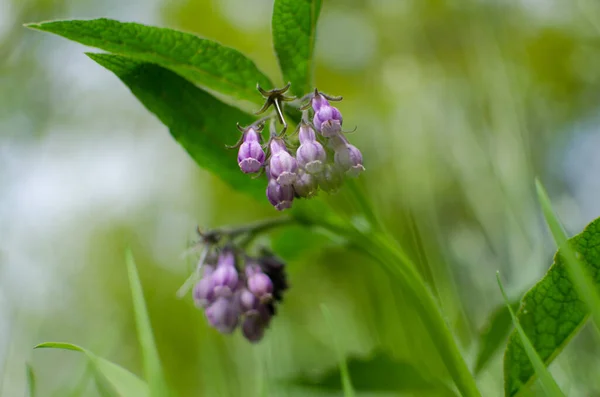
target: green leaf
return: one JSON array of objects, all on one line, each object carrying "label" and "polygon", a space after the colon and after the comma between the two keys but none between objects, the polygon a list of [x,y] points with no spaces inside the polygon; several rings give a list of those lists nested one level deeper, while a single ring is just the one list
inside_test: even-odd
[{"label": "green leaf", "polygon": [[170,29],[153,27],[135,23],[125,23],[114,20],[101,18],[93,20],[79,20],[53,21],[26,25],[27,27],[56,34],[85,45],[95,47],[109,52],[160,65],[173,71],[191,81],[208,88],[236,98],[249,100],[262,105],[263,100],[255,88],[257,83],[266,88],[272,87],[272,82],[256,67],[255,63],[238,51],[207,39],[203,39],[195,35]]},{"label": "green leaf", "polygon": [[168,127],[172,135],[187,151],[199,166],[211,171],[236,189],[250,193],[257,197],[264,197],[265,181],[251,178],[241,172],[237,164],[235,150],[227,150],[225,144],[233,145],[241,136],[235,127],[235,122],[245,125],[253,122],[254,118],[238,109],[225,104],[174,73],[157,65],[136,61],[120,56],[105,54],[87,54],[95,61],[118,76],[148,110],[156,115]]},{"label": "green leaf", "polygon": [[[557,356],[588,319],[589,315],[588,306],[581,300],[569,275],[564,254],[565,248],[560,248],[555,256],[553,264],[545,276],[524,296],[522,304],[517,316],[525,332],[543,361],[548,364]],[[522,344],[514,331],[510,336],[505,355],[504,370],[506,396],[513,396],[533,380],[534,371],[524,352]],[[585,271],[589,272],[596,287],[600,285],[600,217],[587,226],[584,231],[568,240],[569,252],[580,259]]]},{"label": "green leaf", "polygon": [[[532,365],[537,376],[539,377],[541,384],[546,396],[555,397],[565,396],[564,395],[547,369],[545,364],[537,353],[535,348],[523,329],[509,302],[500,279],[499,272],[497,274],[497,281],[503,297],[510,314],[518,336],[527,358]],[[505,388],[505,392],[508,396],[508,388]]]},{"label": "green leaf", "polygon": [[[408,362],[396,360],[383,351],[377,351],[367,358],[351,357],[347,363],[348,375],[352,380],[353,388],[359,392],[390,392],[420,395],[430,393],[440,396],[456,396],[443,382],[428,377]],[[343,390],[342,377],[339,366],[328,370],[319,377],[299,376],[288,383],[305,388],[326,391],[336,391]]]},{"label": "green leaf", "polygon": [[121,397],[149,397],[149,392],[148,385],[135,375],[118,365],[97,356],[93,353],[87,350],[73,344],[58,342],[48,342],[37,345],[35,348],[52,348],[77,351],[85,354],[93,368],[96,375],[100,382],[107,382],[111,387],[115,395]]},{"label": "green leaf", "polygon": [[[591,306],[596,325],[600,325],[600,299],[597,291],[600,280],[598,271],[600,267],[600,219],[595,220],[580,234],[568,239],[561,224],[553,210],[546,192],[541,183],[536,179],[537,194],[546,220],[559,249],[555,256],[554,263],[544,278],[525,295],[522,307],[517,315],[526,333],[542,360],[548,364],[557,356],[588,319]],[[511,334],[505,355],[504,372],[506,394],[512,396],[531,383],[535,372],[523,354],[523,347],[515,336]]]},{"label": "green leaf", "polygon": [[[474,372],[477,374],[483,370],[500,347],[504,345],[507,339],[513,323],[510,313],[507,306],[503,304],[491,313],[488,319],[487,324],[480,333],[479,338],[478,350]],[[520,300],[510,304],[511,308],[516,311],[519,308]]]},{"label": "green leaf", "polygon": [[322,0],[275,0],[272,21],[272,30],[274,46],[282,73],[285,80],[291,82],[291,91],[297,95],[303,95],[309,92],[314,88],[312,84],[313,64],[313,53],[316,35],[316,26],[322,4]]},{"label": "green leaf", "polygon": [[27,393],[28,397],[35,397],[36,393],[36,389],[35,384],[36,384],[34,371],[31,365],[27,363],[26,366],[27,391]]},{"label": "green leaf", "polygon": [[130,250],[126,251],[126,262],[132,296],[138,337],[142,352],[143,358],[145,377],[149,381],[151,396],[159,397],[169,395],[168,387],[163,373],[157,348],[156,348],[151,325],[144,298],[141,284],[133,256]]},{"label": "green leaf", "polygon": [[557,248],[562,249],[563,254],[569,274],[574,283],[575,288],[578,294],[591,310],[591,312],[597,330],[600,330],[600,297],[590,275],[578,260],[576,254],[567,243],[568,238],[564,229],[552,207],[550,200],[543,186],[540,181],[536,179],[535,183],[539,201],[542,207],[545,219],[555,241]]}]

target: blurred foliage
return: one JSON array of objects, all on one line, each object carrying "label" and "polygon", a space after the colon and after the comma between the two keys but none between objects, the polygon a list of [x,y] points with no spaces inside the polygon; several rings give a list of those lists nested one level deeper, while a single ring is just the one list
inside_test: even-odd
[{"label": "blurred foliage", "polygon": [[[325,302],[336,320],[338,343],[347,356],[369,357],[375,350],[386,354],[385,371],[401,362],[432,379],[447,377],[415,308],[407,304],[405,295],[374,262],[349,250],[343,242],[298,228],[278,231],[257,242],[270,245],[288,261],[292,287],[263,344],[251,347],[238,335],[223,337],[208,327],[190,299],[176,300],[175,293],[193,264],[178,257],[192,243],[195,224],[208,228],[274,216],[271,210],[196,169],[183,150],[164,139],[168,133],[112,79],[109,91],[76,79],[77,74],[94,81],[107,73],[80,55],[81,48],[21,28],[22,23],[56,18],[104,16],[155,24],[193,32],[244,52],[278,83],[282,83],[270,38],[271,0],[187,0],[125,3],[64,0],[0,0],[0,153],[1,209],[0,325],[9,324],[0,335],[0,355],[5,357],[0,394],[23,396],[27,385],[25,361],[35,369],[37,396],[99,395],[79,358],[57,352],[51,358],[30,350],[42,340],[70,340],[141,375],[142,369],[122,252],[125,246],[133,247],[155,336],[168,381],[183,396],[325,396],[332,392],[300,388],[279,381],[309,374],[311,379],[326,379],[337,363],[329,332],[317,307]],[[564,168],[564,152],[575,135],[573,126],[597,113],[600,78],[600,42],[592,21],[600,21],[594,2],[528,1],[372,0],[324,1],[317,39],[316,74],[319,89],[346,98],[339,104],[348,126],[359,126],[351,138],[364,153],[367,171],[357,187],[366,192],[384,226],[400,241],[429,284],[470,361],[475,363],[480,330],[502,300],[494,281],[495,270],[501,269],[510,296],[527,288],[547,270],[553,250],[543,227],[534,194],[533,176],[542,176],[554,197],[570,198]],[[102,205],[94,204],[103,187],[70,198],[69,179],[37,180],[28,161],[49,172],[90,145],[109,152],[100,167],[106,174],[131,175],[149,185],[152,179],[160,188],[137,191],[125,190]],[[588,396],[599,391],[597,334],[583,331],[550,368],[564,393],[571,396]],[[484,396],[502,396],[501,355],[492,353],[488,366],[477,375]],[[351,218],[362,210],[344,190],[326,199]],[[134,145],[105,147],[96,143],[115,139],[120,128],[133,136]],[[113,171],[110,164],[123,149],[133,160],[129,167]],[[35,188],[13,197],[17,188],[29,180]],[[148,149],[154,162],[134,167]],[[20,209],[15,198],[41,207]],[[233,129],[236,120],[223,120],[223,129]],[[53,191],[60,199],[38,197]],[[27,214],[51,214],[32,220]],[[57,61],[70,66],[61,73]],[[373,378],[358,370],[366,383]],[[80,190],[93,189],[82,180]],[[88,175],[103,181],[103,173]],[[149,149],[142,143],[159,142]]]}]

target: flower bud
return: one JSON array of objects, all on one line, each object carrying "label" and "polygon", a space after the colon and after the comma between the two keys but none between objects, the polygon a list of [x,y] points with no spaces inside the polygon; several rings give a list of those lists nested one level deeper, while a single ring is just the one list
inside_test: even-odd
[{"label": "flower bud", "polygon": [[269,201],[279,212],[286,209],[291,208],[294,197],[294,191],[293,187],[289,185],[285,186],[280,185],[274,178],[270,178],[266,191],[266,194]]},{"label": "flower bud", "polygon": [[214,293],[217,298],[222,297],[230,297],[236,289],[238,285],[238,273],[235,264],[235,255],[233,251],[229,249],[224,249],[219,256],[217,267],[211,276],[214,283]]},{"label": "flower bud", "polygon": [[205,314],[211,326],[212,326],[222,333],[227,334],[231,333],[234,331],[238,324],[240,313],[239,305],[237,304],[236,300],[231,297],[228,298],[220,297],[206,309]]},{"label": "flower bud", "polygon": [[257,297],[261,303],[269,302],[272,298],[273,284],[271,280],[268,275],[266,275],[258,265],[247,265],[246,267],[247,287],[249,291]]},{"label": "flower bud", "polygon": [[295,158],[288,152],[284,141],[279,138],[273,138],[270,143],[271,153],[270,161],[269,162],[270,176],[276,180],[279,185],[284,186],[290,185],[296,180],[297,162]]},{"label": "flower bud", "polygon": [[335,149],[335,153],[334,158],[336,165],[343,170],[350,176],[355,177],[359,175],[365,169],[362,163],[363,161],[361,152],[353,145],[346,143],[346,144],[337,146]]},{"label": "flower bud", "polygon": [[197,307],[201,308],[205,308],[214,302],[216,298],[214,291],[214,280],[211,275],[205,275],[202,279],[197,282],[195,286],[193,291],[193,295],[194,301]]},{"label": "flower bud", "polygon": [[320,94],[316,94],[313,98],[311,102],[314,112],[313,124],[314,124],[316,130],[320,132],[324,137],[329,137],[340,132],[343,121],[342,116],[338,109],[330,105],[327,99]]},{"label": "flower bud", "polygon": [[256,295],[251,292],[247,288],[243,288],[239,294],[239,298],[240,308],[243,313],[247,314],[252,313],[256,311],[260,303]]},{"label": "flower bud", "polygon": [[298,169],[298,176],[296,181],[293,185],[295,193],[299,197],[310,198],[316,195],[318,191],[318,186],[317,177],[310,174],[302,169]]},{"label": "flower bud", "polygon": [[318,175],[318,183],[320,188],[328,193],[332,193],[336,191],[340,188],[343,183],[343,174],[341,170],[335,165],[327,164],[323,172]]},{"label": "flower bud", "polygon": [[245,173],[254,173],[258,172],[264,163],[265,159],[265,154],[260,143],[260,134],[252,127],[251,127],[245,131],[242,138],[243,142],[240,146],[238,153],[238,163],[241,170]]},{"label": "flower bud", "polygon": [[242,332],[245,338],[250,342],[255,343],[259,341],[263,338],[265,329],[267,328],[269,324],[271,319],[271,315],[267,309],[265,305],[261,305],[257,311],[257,312],[247,316],[242,324]]},{"label": "flower bud", "polygon": [[323,168],[326,158],[326,153],[323,147],[316,139],[314,130],[308,125],[303,123],[300,127],[299,135],[300,145],[296,153],[298,165],[303,168],[309,173],[314,174],[321,172]]}]

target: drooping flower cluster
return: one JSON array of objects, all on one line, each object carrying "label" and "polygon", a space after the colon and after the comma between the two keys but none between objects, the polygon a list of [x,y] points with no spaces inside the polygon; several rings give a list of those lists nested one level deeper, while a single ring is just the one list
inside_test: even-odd
[{"label": "drooping flower cluster", "polygon": [[[345,176],[356,177],[364,170],[361,152],[350,143],[342,130],[343,118],[338,109],[329,103],[342,98],[330,97],[316,90],[303,98],[309,103],[300,107],[303,111],[302,120],[298,126],[298,142],[292,142],[286,134],[287,126],[283,113],[284,102],[293,102],[294,98],[283,96],[291,84],[283,88],[265,91],[257,87],[267,101],[259,113],[264,112],[273,104],[277,113],[244,128],[238,126],[242,134],[238,147],[238,163],[242,172],[251,174],[265,172],[268,179],[266,194],[270,203],[279,211],[290,208],[295,198],[310,198],[316,195],[319,188],[329,193],[334,192],[343,184]],[[265,121],[270,120],[270,135],[266,144],[262,143],[262,133]],[[277,120],[283,127],[282,133],[277,133],[276,125]]]},{"label": "drooping flower cluster", "polygon": [[237,251],[231,246],[226,246],[215,257],[209,257],[203,265],[203,272],[202,277],[196,284],[193,291],[194,301],[198,307],[204,309],[206,317],[210,325],[222,333],[230,335],[239,325],[245,338],[251,342],[257,342],[261,340],[276,311],[276,304],[282,300],[283,293],[288,287],[286,276],[283,263],[271,254],[264,252],[258,257],[250,257]]}]

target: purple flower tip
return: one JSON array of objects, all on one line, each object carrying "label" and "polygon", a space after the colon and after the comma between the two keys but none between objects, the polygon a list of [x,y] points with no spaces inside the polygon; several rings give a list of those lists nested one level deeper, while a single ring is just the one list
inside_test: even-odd
[{"label": "purple flower tip", "polygon": [[234,331],[238,324],[240,313],[239,305],[237,303],[232,297],[228,298],[220,297],[206,309],[205,314],[210,324],[220,332],[226,334],[232,333]]},{"label": "purple flower tip", "polygon": [[312,105],[314,112],[313,124],[314,124],[316,130],[320,132],[323,136],[328,137],[340,132],[343,121],[342,116],[338,109],[330,105],[326,98],[319,94],[312,98]]},{"label": "purple flower tip", "polygon": [[280,139],[276,138],[272,140],[270,145],[271,149],[271,155],[269,163],[270,176],[276,180],[278,184],[284,186],[291,185],[296,180],[297,162],[295,158],[291,156],[286,147],[284,142]]},{"label": "purple flower tip", "polygon": [[205,275],[195,286],[193,292],[193,296],[195,303],[198,307],[205,308],[207,307],[215,301],[214,286],[214,281],[211,275]]},{"label": "purple flower tip", "polygon": [[254,128],[250,128],[244,132],[243,138],[243,142],[240,147],[238,153],[238,163],[241,170],[245,173],[254,173],[258,172],[264,163],[265,159],[265,154],[260,143],[260,136]]},{"label": "purple flower tip", "polygon": [[294,190],[292,186],[288,185],[280,185],[275,179],[271,178],[269,181],[266,191],[266,194],[269,201],[277,210],[281,211],[289,208],[292,206],[292,202],[294,198]]},{"label": "purple flower tip", "polygon": [[216,297],[230,297],[237,288],[239,279],[237,270],[235,266],[235,256],[233,251],[226,249],[220,254],[217,267],[211,276],[214,284],[214,293]]},{"label": "purple flower tip", "polygon": [[265,330],[268,326],[270,322],[271,316],[267,309],[264,305],[260,305],[258,311],[250,315],[246,316],[242,325],[242,332],[245,338],[249,341],[253,343],[259,342],[263,338]]},{"label": "purple flower tip", "polygon": [[363,162],[362,155],[359,149],[352,145],[348,143],[346,144],[337,146],[335,150],[335,156],[334,154],[335,163],[342,169],[350,176],[355,177],[359,175],[365,169],[362,163]]},{"label": "purple flower tip", "polygon": [[266,303],[272,299],[273,285],[272,281],[266,274],[261,271],[257,271],[247,279],[248,290],[259,299],[261,303]]},{"label": "purple flower tip", "polygon": [[301,144],[297,150],[296,154],[296,158],[299,166],[305,169],[309,173],[316,174],[322,171],[326,158],[326,153],[322,145],[317,140],[313,129],[307,125],[302,125],[300,128],[299,138]]},{"label": "purple flower tip", "polygon": [[241,290],[239,295],[240,307],[243,312],[247,314],[255,312],[258,309],[259,301],[255,294],[251,292],[246,288]]}]

